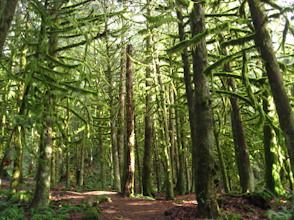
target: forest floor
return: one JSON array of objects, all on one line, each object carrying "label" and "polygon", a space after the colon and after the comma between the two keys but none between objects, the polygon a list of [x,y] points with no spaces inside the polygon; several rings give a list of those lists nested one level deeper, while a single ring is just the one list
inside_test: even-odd
[{"label": "forest floor", "polygon": [[[64,182],[56,185],[50,192],[51,200],[50,207],[56,211],[56,217],[59,213],[66,213],[68,219],[82,219],[86,210],[93,206],[97,207],[101,219],[133,219],[144,220],[157,219],[155,220],[172,219],[176,220],[183,219],[201,219],[197,217],[197,202],[193,193],[185,195],[176,195],[176,201],[165,201],[165,193],[155,193],[154,198],[147,197],[137,194],[136,198],[123,198],[120,193],[109,191],[91,191],[93,189],[79,188],[72,184],[72,191],[65,191]],[[252,204],[242,196],[235,193],[229,194],[217,194],[221,216],[217,219],[291,219],[291,212],[288,210],[293,209],[293,196],[286,201],[279,199],[275,201],[267,201],[271,208],[270,212],[260,208],[258,203]],[[25,178],[25,184],[20,185],[19,190],[25,192],[31,191],[32,196],[35,186],[35,181],[31,178]],[[111,199],[111,202],[103,202],[96,206],[94,201],[97,201],[97,196],[105,195]],[[9,189],[10,180],[2,179],[1,190]],[[33,217],[27,212],[27,220]],[[0,205],[3,200],[0,194]],[[24,209],[27,210],[27,205]],[[84,207],[82,209],[77,207]]]},{"label": "forest floor", "polygon": [[[73,183],[73,191],[66,191],[63,183],[56,186],[50,190],[51,200],[51,204],[54,209],[60,209],[70,204],[73,207],[78,207],[82,204],[90,204],[89,207],[93,205],[98,196],[104,195],[110,198],[111,202],[102,203],[96,206],[102,219],[127,219],[149,220],[154,219],[158,220],[171,219],[177,220],[182,219],[197,219],[197,202],[195,199],[195,194],[190,194],[179,196],[178,194],[175,201],[165,201],[165,193],[155,193],[154,199],[137,195],[137,198],[123,198],[118,192],[104,191],[91,191],[79,190],[75,191]],[[261,208],[249,203],[247,199],[237,195],[233,195],[218,194],[221,217],[218,219],[268,219],[269,214],[265,214],[265,210]],[[72,210],[67,212],[69,219],[83,219],[84,211],[82,212],[77,209],[70,209]],[[32,178],[28,178],[25,185],[20,185],[19,190],[25,190],[25,191],[34,189],[34,181]],[[277,202],[271,201],[272,207],[276,212],[281,212],[282,208],[281,203],[277,204]],[[4,179],[2,182],[1,189],[9,189],[9,181]],[[27,219],[31,219],[29,213]],[[280,218],[284,220],[288,218]]]}]

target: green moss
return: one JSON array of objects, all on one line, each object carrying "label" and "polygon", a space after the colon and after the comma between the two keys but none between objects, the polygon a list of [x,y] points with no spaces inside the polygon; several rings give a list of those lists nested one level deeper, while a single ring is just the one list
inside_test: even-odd
[{"label": "green moss", "polygon": [[97,202],[98,204],[106,202],[112,202],[110,198],[104,195],[101,195],[97,197]]},{"label": "green moss", "polygon": [[101,217],[100,217],[98,212],[96,208],[94,207],[90,209],[84,214],[83,220],[101,220]]}]

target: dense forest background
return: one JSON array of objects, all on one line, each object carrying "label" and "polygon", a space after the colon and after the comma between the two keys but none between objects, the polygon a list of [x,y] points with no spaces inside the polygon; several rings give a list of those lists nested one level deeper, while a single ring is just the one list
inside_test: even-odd
[{"label": "dense forest background", "polygon": [[[87,185],[84,180],[85,176],[94,176],[99,190],[111,189],[133,198],[136,192],[152,198],[154,192],[166,192],[166,200],[175,200],[174,191],[181,195],[195,191],[198,204],[198,215],[202,218],[216,218],[219,214],[216,192],[227,193],[234,191],[242,193],[262,191],[276,197],[288,194],[294,189],[293,173],[294,169],[293,54],[293,6],[291,2],[279,2],[267,0],[222,1],[216,0],[199,1],[177,0],[115,1],[109,0],[0,0],[0,159],[0,178],[11,175],[9,198],[19,195],[19,186],[25,177],[34,176],[37,185],[29,207],[35,209],[50,203],[49,191],[64,179],[66,189],[71,189],[73,180],[77,186]],[[92,170],[94,163],[97,169]]]}]

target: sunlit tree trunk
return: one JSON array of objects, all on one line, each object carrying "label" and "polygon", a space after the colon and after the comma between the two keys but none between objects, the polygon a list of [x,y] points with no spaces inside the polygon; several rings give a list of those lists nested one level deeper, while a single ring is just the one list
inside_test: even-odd
[{"label": "sunlit tree trunk", "polygon": [[[136,157],[136,161],[138,173],[139,187],[139,193],[142,194],[143,190],[142,179],[142,175],[141,162],[139,148],[138,137],[140,137],[141,133],[141,128],[138,126],[137,125],[136,119],[137,119],[135,112],[136,112],[134,108],[134,112],[135,130],[135,143]],[[135,107],[135,104],[134,105]]]},{"label": "sunlit tree trunk", "polygon": [[[121,184],[120,169],[119,162],[118,149],[117,138],[116,117],[116,109],[114,101],[115,101],[115,98],[113,94],[114,88],[113,83],[114,79],[113,78],[113,74],[111,69],[110,52],[110,48],[109,37],[107,33],[106,36],[106,51],[108,59],[107,68],[107,76],[109,84],[109,98],[110,104],[109,102],[110,108],[110,119],[111,133],[112,151],[112,155],[114,176],[113,189],[119,192],[121,192]],[[108,24],[106,21],[105,28],[105,32],[108,33]]]},{"label": "sunlit tree trunk", "polygon": [[163,147],[165,176],[166,192],[166,200],[175,200],[173,189],[174,188],[173,184],[172,167],[170,155],[170,142],[169,144],[170,138],[169,139],[168,119],[167,110],[165,101],[164,88],[162,80],[160,74],[160,69],[158,61],[156,64],[156,70],[158,77],[158,83],[160,88],[158,92],[159,92],[158,96],[159,108],[159,117],[161,117],[161,123],[163,139]]},{"label": "sunlit tree trunk", "polygon": [[157,125],[156,120],[154,121],[153,132],[154,136],[153,134],[154,152],[154,165],[156,177],[157,189],[158,192],[161,192],[161,171],[160,158],[158,146],[158,137],[156,123]]},{"label": "sunlit tree trunk", "polygon": [[[175,159],[175,155],[177,144],[175,140],[175,112],[174,107],[170,106],[169,111],[169,127],[170,145],[170,153],[171,163],[172,179],[174,180],[176,176],[174,166],[175,168],[175,164],[177,165],[178,163],[175,163]],[[169,91],[169,95],[170,99],[169,100],[170,103],[168,104],[173,105],[174,103],[174,92],[170,85]],[[177,162],[177,159],[176,161]]]},{"label": "sunlit tree trunk", "polygon": [[264,61],[270,85],[276,108],[279,118],[280,125],[284,136],[286,145],[290,159],[292,172],[294,172],[294,116],[292,108],[290,104],[288,95],[285,86],[278,62],[277,61],[271,38],[267,26],[267,20],[264,14],[262,6],[260,0],[248,0],[249,5],[250,7],[251,15],[255,29],[255,43],[260,49],[261,56]]},{"label": "sunlit tree trunk", "polygon": [[[195,181],[196,191],[196,196],[198,204],[198,216],[202,218],[216,218],[218,215],[218,204],[216,198],[216,194],[214,182],[215,176],[217,171],[214,156],[213,120],[212,114],[210,94],[209,81],[208,77],[202,73],[207,66],[207,52],[205,39],[203,40],[192,50],[193,64],[193,72],[195,88],[195,111],[196,137],[197,143],[192,147],[196,149],[196,177]],[[191,14],[191,19],[192,37],[205,31],[205,20],[204,11],[201,3],[195,2]]]},{"label": "sunlit tree trunk", "polygon": [[[130,58],[128,56],[127,61],[127,71],[126,73],[127,83],[127,134],[128,147],[127,148],[127,158],[126,175],[126,179],[124,189],[124,194],[128,197],[133,197],[134,195],[134,188],[135,166],[135,148],[134,144],[135,139],[134,126],[134,117],[133,96],[133,71],[132,62]],[[127,48],[127,53],[131,58],[132,56],[132,45],[128,45]]]}]

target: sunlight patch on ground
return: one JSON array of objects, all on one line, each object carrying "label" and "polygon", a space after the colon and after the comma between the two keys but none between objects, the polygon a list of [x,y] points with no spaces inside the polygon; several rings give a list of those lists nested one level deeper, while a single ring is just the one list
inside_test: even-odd
[{"label": "sunlight patch on ground", "polygon": [[[138,205],[138,202],[130,202],[126,203],[127,205],[134,206]],[[155,203],[153,202],[145,202],[142,204],[139,205],[145,205],[143,206],[148,205],[152,205]]]}]

